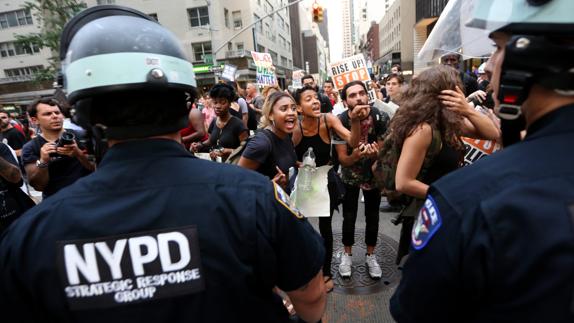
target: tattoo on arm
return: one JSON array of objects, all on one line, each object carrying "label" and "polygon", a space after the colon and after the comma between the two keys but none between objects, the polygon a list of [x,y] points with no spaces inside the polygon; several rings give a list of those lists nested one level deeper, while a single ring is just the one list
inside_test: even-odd
[{"label": "tattoo on arm", "polygon": [[7,181],[12,183],[16,183],[20,181],[21,177],[20,171],[17,166],[14,165],[7,161],[3,158],[0,157],[0,176],[2,176]]}]

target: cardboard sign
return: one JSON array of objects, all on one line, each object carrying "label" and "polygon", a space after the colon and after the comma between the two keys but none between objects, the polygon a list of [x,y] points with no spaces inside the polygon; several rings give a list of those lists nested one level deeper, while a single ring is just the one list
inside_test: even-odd
[{"label": "cardboard sign", "polygon": [[277,80],[275,72],[275,68],[272,61],[271,55],[268,53],[251,52],[257,71],[256,80],[256,84],[261,87],[271,85],[277,85]]},{"label": "cardboard sign", "polygon": [[369,98],[369,102],[373,102],[376,97],[376,94],[374,90],[370,88],[370,77],[366,61],[362,53],[344,59],[335,63],[330,64],[329,74],[332,78],[335,88],[339,91],[341,91],[345,85],[353,81],[363,81],[367,87]]},{"label": "cardboard sign", "polygon": [[302,78],[305,74],[305,71],[303,70],[296,70],[298,71],[293,71],[292,82],[292,87],[294,90],[299,89],[303,87],[302,82]]},{"label": "cardboard sign", "polygon": [[225,64],[224,68],[223,69],[222,75],[221,77],[230,81],[235,81],[235,75],[237,70],[237,66],[229,64]]},{"label": "cardboard sign", "polygon": [[469,165],[484,157],[488,156],[500,149],[499,145],[495,141],[489,140],[485,140],[463,137],[462,136],[462,140],[465,146],[464,166]]}]

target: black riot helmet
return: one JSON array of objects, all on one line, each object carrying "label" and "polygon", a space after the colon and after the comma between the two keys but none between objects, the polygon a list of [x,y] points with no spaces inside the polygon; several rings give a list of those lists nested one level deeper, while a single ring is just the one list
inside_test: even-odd
[{"label": "black riot helmet", "polygon": [[[186,99],[195,97],[196,82],[192,64],[186,58],[179,41],[173,34],[150,17],[133,9],[112,5],[104,5],[86,9],[71,19],[64,28],[61,38],[60,51],[63,85],[67,92],[69,102],[75,106],[75,120],[83,126],[99,124],[103,125],[109,138],[130,138],[151,136],[176,131],[186,126]],[[157,117],[148,118],[142,108],[153,109],[155,108],[165,115]],[[141,106],[133,109],[132,117],[126,110],[129,104]],[[156,115],[152,110],[149,115]],[[139,118],[136,114],[143,114]]]}]

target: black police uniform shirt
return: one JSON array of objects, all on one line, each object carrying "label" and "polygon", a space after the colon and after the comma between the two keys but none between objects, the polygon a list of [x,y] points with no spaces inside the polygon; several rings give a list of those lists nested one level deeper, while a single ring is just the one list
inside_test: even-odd
[{"label": "black police uniform shirt", "polygon": [[324,252],[322,240],[305,218],[289,205],[288,196],[265,177],[233,165],[223,165],[194,158],[179,143],[170,140],[154,139],[121,143],[110,148],[96,172],[65,188],[25,214],[8,229],[0,244],[0,311],[4,315],[16,315],[22,321],[59,322],[288,322],[288,314],[280,299],[272,290],[275,285],[286,292],[301,288],[318,274],[322,267]]},{"label": "black police uniform shirt", "polygon": [[[84,167],[77,158],[66,156],[59,156],[50,160],[48,168],[49,176],[49,181],[42,193],[43,198],[46,198],[54,194],[64,187],[65,187],[73,183],[80,178],[91,173],[92,172]],[[41,147],[48,141],[40,135],[34,138],[24,145],[22,149],[22,163],[25,165],[30,163],[35,164],[40,158],[40,153]],[[80,149],[84,148],[80,142],[76,141]],[[74,131],[66,129],[69,133]]]},{"label": "black police uniform shirt", "polygon": [[391,313],[399,323],[431,321],[450,322],[574,322],[574,152],[571,148],[574,137],[574,104],[549,113],[532,124],[524,141],[450,174],[431,185],[425,205],[420,211],[412,232],[412,252],[404,268],[401,282],[390,302]]}]

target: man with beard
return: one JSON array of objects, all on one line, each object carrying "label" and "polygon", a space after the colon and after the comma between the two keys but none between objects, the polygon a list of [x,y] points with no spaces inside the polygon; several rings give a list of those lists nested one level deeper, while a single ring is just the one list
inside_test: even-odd
[{"label": "man with beard", "polygon": [[0,108],[0,129],[3,142],[11,147],[15,152],[18,157],[21,155],[21,150],[26,140],[23,134],[18,130],[12,126],[9,114],[4,110]]},{"label": "man with beard", "polygon": [[349,112],[356,108],[364,108],[359,117],[361,125],[360,145],[355,149],[344,143],[336,145],[337,154],[342,168],[342,179],[345,185],[345,195],[343,203],[343,244],[345,250],[341,257],[339,272],[341,276],[347,278],[351,277],[352,263],[352,248],[355,236],[355,225],[358,209],[359,193],[362,189],[365,203],[365,216],[366,220],[365,243],[367,247],[366,262],[369,274],[372,278],[377,279],[382,278],[382,272],[374,253],[377,240],[379,216],[379,206],[381,198],[381,192],[374,184],[374,179],[371,167],[376,157],[383,140],[389,121],[389,116],[385,113],[368,105],[368,98],[367,89],[364,83],[360,81],[354,81],[345,85],[340,96],[348,109],[339,116],[343,124],[347,129],[351,128]]},{"label": "man with beard", "polygon": [[[22,149],[22,160],[30,185],[35,189],[43,192],[43,198],[50,196],[94,170],[94,165],[88,159],[82,148],[77,145],[75,133],[63,128],[64,117],[57,102],[49,98],[35,100],[28,108],[28,113],[32,121],[38,124],[41,131],[39,135],[24,145]],[[61,140],[64,133],[71,138],[70,143]]]}]

